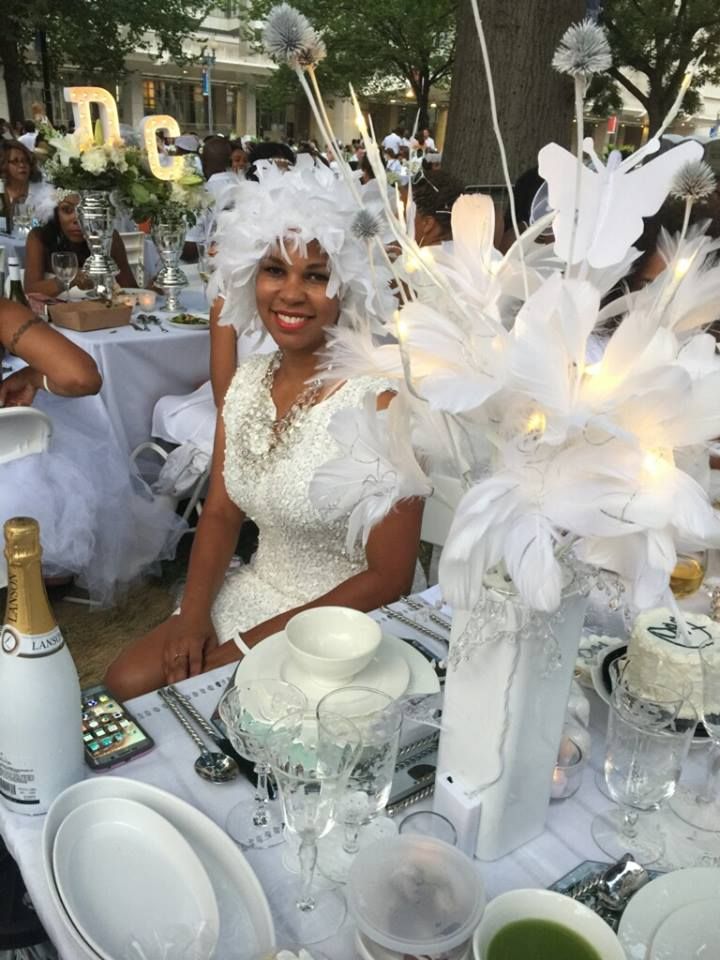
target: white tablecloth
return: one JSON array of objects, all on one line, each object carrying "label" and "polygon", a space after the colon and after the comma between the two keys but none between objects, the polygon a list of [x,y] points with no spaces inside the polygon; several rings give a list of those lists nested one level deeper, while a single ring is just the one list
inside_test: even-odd
[{"label": "white tablecloth", "polygon": [[[205,329],[185,329],[172,326],[168,321],[172,315],[160,310],[154,310],[162,322],[162,329],[152,325],[149,332],[141,332],[129,326],[83,333],[67,330],[60,331],[93,356],[103,377],[103,386],[98,396],[92,399],[93,415],[108,422],[120,449],[129,454],[137,445],[150,439],[152,415],[156,401],[166,395],[181,395],[192,392],[209,378],[209,332]],[[188,312],[206,316],[209,312],[201,289],[190,288],[183,294],[183,302]]]},{"label": "white tablecloth", "polygon": [[5,248],[5,268],[6,278],[8,274],[7,263],[10,257],[14,256],[17,258],[20,268],[23,268],[25,264],[26,246],[26,237],[11,236],[4,234],[0,234],[0,247]]},{"label": "white tablecloth", "polygon": [[[476,863],[484,881],[489,899],[511,889],[549,886],[584,860],[609,860],[591,838],[590,827],[593,817],[613,806],[595,785],[595,773],[602,768],[607,708],[597,696],[591,693],[591,715],[592,757],[579,792],[568,800],[551,802],[544,833],[495,863]],[[118,768],[115,775],[134,778],[158,786],[193,804],[222,826],[231,807],[244,795],[249,797],[252,787],[244,780],[225,785],[212,785],[199,779],[192,768],[198,752],[155,692],[129,702],[129,708],[158,744],[152,752]],[[0,804],[0,831],[21,869],[27,888],[45,929],[64,960],[82,960],[69,938],[63,921],[52,904],[41,864],[40,837],[44,817],[26,817],[10,813]],[[211,714],[230,675],[226,666],[178,685],[208,718]],[[267,892],[272,909],[271,886],[282,870],[282,845],[265,851],[247,851],[247,857]],[[349,918],[338,935],[318,945],[320,950],[333,960],[351,960],[356,956],[353,944],[354,928]],[[414,631],[378,614],[385,632],[407,637]],[[215,960],[245,960],[241,949],[231,957],[217,955]],[[705,747],[698,749],[698,761],[704,761]],[[432,806],[428,800],[413,809]],[[416,632],[416,638],[432,644]]]}]

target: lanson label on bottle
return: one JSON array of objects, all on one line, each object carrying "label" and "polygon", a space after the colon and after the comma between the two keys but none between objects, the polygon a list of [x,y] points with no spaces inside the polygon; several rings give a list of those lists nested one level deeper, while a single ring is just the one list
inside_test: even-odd
[{"label": "lanson label on bottle", "polygon": [[25,658],[32,658],[49,656],[59,651],[64,645],[64,640],[61,631],[56,627],[48,633],[31,635],[23,634],[6,624],[2,629],[2,635],[0,639],[0,649],[3,654]]}]

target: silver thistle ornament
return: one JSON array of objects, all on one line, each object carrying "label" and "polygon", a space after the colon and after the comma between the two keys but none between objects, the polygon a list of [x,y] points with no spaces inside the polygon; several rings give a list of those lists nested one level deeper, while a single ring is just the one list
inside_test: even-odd
[{"label": "silver thistle ornament", "polygon": [[605,31],[592,20],[587,18],[580,23],[571,25],[565,32],[553,57],[552,65],[559,72],[567,74],[573,77],[587,79],[594,74],[607,70],[612,64],[611,53]]},{"label": "silver thistle ornament", "polygon": [[717,182],[713,169],[703,160],[697,160],[686,163],[677,173],[670,188],[670,192],[673,197],[684,201],[697,202],[710,196],[716,190]]},{"label": "silver thistle ornament", "polygon": [[354,218],[351,226],[351,230],[354,236],[363,241],[372,241],[381,231],[383,223],[382,218],[366,209],[360,209]]},{"label": "silver thistle ornament", "polygon": [[263,35],[263,42],[267,51],[275,60],[285,62],[292,68],[307,68],[315,65],[326,56],[325,44],[305,16],[288,3],[282,3],[270,9]]}]

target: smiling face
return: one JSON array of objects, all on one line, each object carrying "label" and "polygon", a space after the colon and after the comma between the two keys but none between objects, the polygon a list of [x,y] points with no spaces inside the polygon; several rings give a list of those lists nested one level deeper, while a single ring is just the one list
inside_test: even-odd
[{"label": "smiling face", "polygon": [[83,233],[77,215],[77,207],[81,198],[75,194],[62,200],[58,205],[57,209],[60,228],[67,238],[73,243],[81,243],[83,240]]},{"label": "smiling face", "polygon": [[260,261],[256,279],[256,297],[258,313],[265,327],[283,352],[313,353],[325,343],[325,328],[336,324],[339,314],[339,298],[328,298],[326,294],[330,271],[327,255],[315,240],[307,246],[305,257],[297,250],[288,249],[289,263],[277,247]]}]

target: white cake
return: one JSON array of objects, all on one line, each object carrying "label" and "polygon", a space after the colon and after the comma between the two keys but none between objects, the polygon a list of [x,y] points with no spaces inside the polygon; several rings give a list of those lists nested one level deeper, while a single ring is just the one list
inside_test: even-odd
[{"label": "white cake", "polygon": [[640,614],[635,622],[627,648],[628,664],[624,677],[636,693],[650,697],[657,696],[656,685],[675,690],[681,690],[687,683],[691,689],[690,700],[698,715],[698,720],[702,720],[703,692],[702,667],[698,651],[700,647],[720,664],[720,624],[703,615],[687,613],[683,615],[687,631],[679,630],[676,618],[667,608],[659,608]]}]

